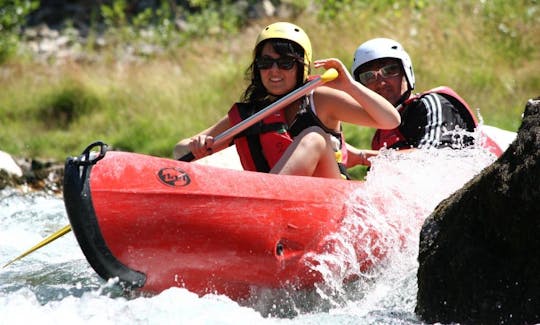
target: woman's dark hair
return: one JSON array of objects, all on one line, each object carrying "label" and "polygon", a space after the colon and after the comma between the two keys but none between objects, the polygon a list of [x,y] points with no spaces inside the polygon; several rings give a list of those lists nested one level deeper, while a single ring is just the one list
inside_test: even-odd
[{"label": "woman's dark hair", "polygon": [[258,44],[258,45],[255,49],[255,53],[253,61],[246,71],[245,75],[247,80],[251,81],[241,98],[241,102],[250,103],[254,104],[258,110],[269,104],[272,97],[267,91],[263,85],[260,75],[260,72],[255,63],[256,61],[261,55],[262,50],[266,43],[270,43],[275,51],[281,56],[287,56],[295,58],[297,62],[297,81],[296,88],[300,87],[304,82],[304,51],[302,47],[296,43],[285,39],[269,39]]}]

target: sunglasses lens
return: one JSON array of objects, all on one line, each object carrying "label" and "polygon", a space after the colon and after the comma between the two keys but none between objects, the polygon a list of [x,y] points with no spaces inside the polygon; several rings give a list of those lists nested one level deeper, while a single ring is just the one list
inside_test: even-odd
[{"label": "sunglasses lens", "polygon": [[262,57],[264,58],[258,58],[256,61],[256,65],[258,69],[270,69],[272,66],[274,62],[274,60],[273,59]]},{"label": "sunglasses lens", "polygon": [[279,58],[277,61],[278,67],[281,69],[288,70],[292,69],[294,65],[296,60],[294,58],[288,57],[284,57],[286,58]]},{"label": "sunglasses lens", "polygon": [[372,71],[365,71],[367,72],[360,73],[358,76],[358,81],[363,84],[365,85],[371,83],[376,80],[376,73]]},{"label": "sunglasses lens", "polygon": [[385,67],[381,68],[381,73],[383,77],[393,77],[397,76],[400,72],[400,66],[396,64],[390,64],[392,65],[383,66]]}]

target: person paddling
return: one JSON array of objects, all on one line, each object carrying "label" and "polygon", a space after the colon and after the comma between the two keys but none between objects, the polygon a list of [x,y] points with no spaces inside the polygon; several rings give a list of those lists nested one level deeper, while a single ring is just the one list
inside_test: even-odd
[{"label": "person paddling", "polygon": [[[336,69],[338,73],[337,78],[317,88],[276,113],[263,119],[238,135],[234,140],[243,168],[247,170],[280,174],[337,178],[342,178],[346,175],[345,162],[346,147],[342,130],[341,121],[383,129],[392,129],[399,125],[400,117],[391,104],[380,95],[355,81],[339,59],[330,58],[313,62],[315,68]],[[278,22],[266,26],[258,35],[253,53],[253,60],[247,71],[250,82],[239,103],[235,103],[226,116],[207,129],[189,138],[179,140],[174,149],[174,156],[177,160],[190,151],[197,160],[213,152],[223,149],[227,144],[217,148],[213,147],[215,137],[303,85],[308,81],[312,59],[312,50],[311,43],[307,35],[299,26],[286,22]]]},{"label": "person paddling", "polygon": [[419,94],[414,94],[415,82],[415,76],[411,59],[401,44],[394,40],[386,38],[377,38],[366,41],[355,50],[352,72],[354,78],[365,86],[383,96],[395,106],[401,117],[401,124],[397,128],[390,130],[377,129],[372,140],[372,150],[362,150],[348,144],[348,160],[347,167],[358,165],[370,166],[369,158],[378,154],[378,150],[384,147],[397,149],[401,152],[406,152],[418,148],[441,148],[446,147],[461,148],[472,143],[472,138],[457,135],[459,130],[474,131],[477,122],[468,105],[455,91],[448,87],[438,87]]}]

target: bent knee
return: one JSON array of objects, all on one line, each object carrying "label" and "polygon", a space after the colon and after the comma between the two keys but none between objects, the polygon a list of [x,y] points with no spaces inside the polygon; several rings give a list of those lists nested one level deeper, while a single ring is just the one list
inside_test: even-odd
[{"label": "bent knee", "polygon": [[309,146],[315,149],[322,149],[328,145],[329,137],[327,133],[323,131],[320,127],[316,126],[312,126],[307,128],[300,133],[297,137],[302,145]]},{"label": "bent knee", "polygon": [[321,127],[317,126],[312,126],[305,129],[298,134],[297,138],[302,138],[300,139],[307,138],[320,139],[324,140],[327,138],[327,134]]}]

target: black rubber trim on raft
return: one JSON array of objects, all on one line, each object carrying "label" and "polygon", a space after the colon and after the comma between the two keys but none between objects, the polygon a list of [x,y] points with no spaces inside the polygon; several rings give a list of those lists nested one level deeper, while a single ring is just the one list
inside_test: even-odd
[{"label": "black rubber trim on raft", "polygon": [[64,178],[64,187],[63,192],[64,202],[72,230],[83,252],[92,268],[105,280],[118,277],[121,285],[126,289],[134,289],[142,287],[146,281],[146,275],[142,273],[129,268],[116,259],[106,244],[99,227],[96,217],[92,202],[91,193],[89,186],[89,176],[93,165],[80,166],[78,158],[68,158],[65,163]]}]

